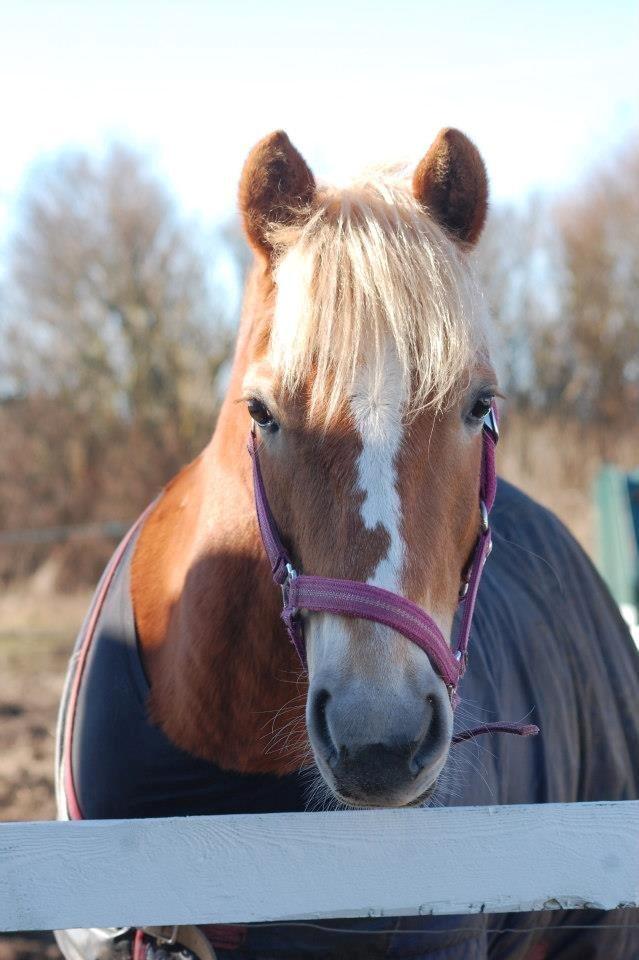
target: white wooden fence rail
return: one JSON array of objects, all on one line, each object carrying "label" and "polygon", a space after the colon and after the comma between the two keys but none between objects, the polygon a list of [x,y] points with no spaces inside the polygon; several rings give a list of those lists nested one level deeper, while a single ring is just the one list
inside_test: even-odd
[{"label": "white wooden fence rail", "polygon": [[97,926],[129,926],[399,915],[521,911],[568,907],[612,908],[639,905],[639,801],[603,803],[178,818],[150,820],[16,823],[0,824],[0,931]]}]

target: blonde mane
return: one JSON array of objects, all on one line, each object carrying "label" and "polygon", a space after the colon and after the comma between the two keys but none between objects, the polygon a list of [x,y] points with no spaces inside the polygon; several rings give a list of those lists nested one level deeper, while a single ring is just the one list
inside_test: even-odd
[{"label": "blonde mane", "polygon": [[410,182],[398,168],[386,168],[342,190],[323,188],[298,226],[275,226],[269,236],[278,255],[275,277],[278,292],[271,339],[271,359],[286,389],[294,390],[309,382],[311,411],[323,410],[328,422],[352,391],[358,365],[365,359],[378,379],[382,377],[390,339],[410,388],[409,408],[413,411],[429,406],[443,407],[466,381],[474,358],[486,340],[480,298],[466,254],[441,229],[411,193]]}]

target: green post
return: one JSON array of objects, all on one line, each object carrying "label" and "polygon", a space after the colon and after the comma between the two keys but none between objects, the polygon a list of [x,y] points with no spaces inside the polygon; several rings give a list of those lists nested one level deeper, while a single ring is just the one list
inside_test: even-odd
[{"label": "green post", "polygon": [[630,498],[628,478],[622,471],[611,465],[606,465],[600,470],[595,482],[595,498],[597,513],[598,566],[618,605],[638,605],[637,588],[639,580],[639,550],[635,533]]}]

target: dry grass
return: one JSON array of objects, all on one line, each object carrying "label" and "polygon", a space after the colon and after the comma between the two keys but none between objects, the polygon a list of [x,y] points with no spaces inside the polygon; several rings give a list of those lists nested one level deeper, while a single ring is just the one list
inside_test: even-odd
[{"label": "dry grass", "polygon": [[636,435],[596,432],[593,428],[557,419],[541,421],[534,415],[515,414],[505,418],[498,453],[498,472],[558,515],[594,560],[596,553],[596,520],[593,493],[595,477],[605,457],[628,471],[639,466],[639,445]]},{"label": "dry grass", "polygon": [[49,591],[41,592],[29,584],[14,587],[9,591],[0,595],[0,637],[8,633],[21,633],[33,635],[59,633],[74,634],[80,625],[88,607],[92,591],[88,590],[72,595],[55,594]]},{"label": "dry grass", "polygon": [[27,586],[4,593],[0,598],[0,818],[4,820],[44,819],[54,817],[53,794],[53,758],[55,721],[69,654],[90,600],[87,593],[73,596],[39,595]]},{"label": "dry grass", "polygon": [[[71,597],[33,595],[28,588],[6,592],[0,599],[0,820],[31,820],[50,819],[55,816],[53,785],[54,738],[56,716],[68,659],[76,633],[88,605],[88,594]],[[50,933],[0,935],[0,960],[61,960]]]},{"label": "dry grass", "polygon": [[[46,820],[54,818],[53,773],[55,722],[67,664],[76,633],[87,606],[87,597],[30,597],[26,591],[16,591],[0,598],[0,739],[0,820]],[[60,954],[50,933],[0,935],[0,960],[60,960]]]}]

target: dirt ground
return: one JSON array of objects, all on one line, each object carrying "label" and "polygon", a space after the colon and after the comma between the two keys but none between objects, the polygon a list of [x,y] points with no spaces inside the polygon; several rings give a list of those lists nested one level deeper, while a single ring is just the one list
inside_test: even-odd
[{"label": "dirt ground", "polygon": [[[54,737],[57,711],[69,655],[90,599],[89,593],[74,597],[34,596],[33,590],[26,588],[0,597],[0,821],[53,819],[55,815],[53,779]],[[59,960],[60,956],[50,932],[0,936],[0,960]]]}]

